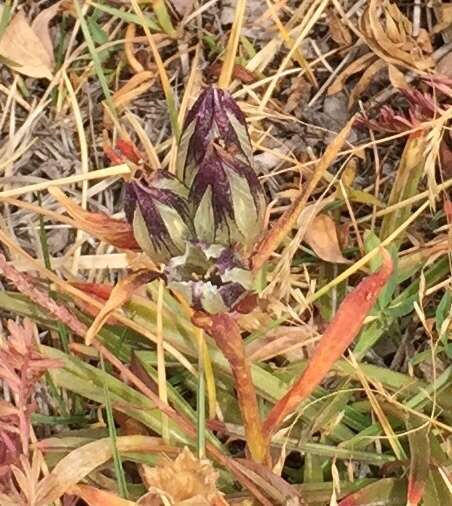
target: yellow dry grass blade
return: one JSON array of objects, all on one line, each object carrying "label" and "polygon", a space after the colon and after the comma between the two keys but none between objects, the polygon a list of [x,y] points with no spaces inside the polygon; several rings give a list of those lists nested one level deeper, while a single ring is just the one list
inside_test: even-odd
[{"label": "yellow dry grass blade", "polygon": [[357,376],[362,384],[367,397],[374,412],[383,430],[387,437],[388,442],[392,449],[398,460],[404,460],[406,457],[405,453],[396,435],[393,430],[391,425],[385,414],[368,382],[366,377],[352,352],[349,352],[351,363],[356,372]]},{"label": "yellow dry grass blade", "polygon": [[130,174],[130,169],[126,164],[121,164],[116,166],[89,172],[85,174],[78,174],[54,180],[48,180],[38,183],[36,183],[0,192],[0,200],[11,197],[19,196],[31,192],[35,192],[44,191],[51,187],[57,187],[91,180],[102,179],[109,177],[116,177]]},{"label": "yellow dry grass blade", "polygon": [[[84,175],[88,174],[89,170],[89,160],[88,147],[81,111],[71,82],[66,73],[64,71],[63,77],[67,90],[75,121],[77,132],[79,138],[80,152],[80,173]],[[82,230],[78,230],[77,232],[75,241],[78,246],[74,252],[73,257],[71,272],[76,275],[78,268],[78,263],[81,252],[81,247],[85,234]],[[82,189],[80,205],[85,210],[87,206],[87,198],[88,182],[85,178],[82,182]]]},{"label": "yellow dry grass blade", "polygon": [[219,77],[218,84],[219,88],[227,89],[230,83],[233,71],[236,56],[240,38],[241,30],[245,14],[246,4],[246,0],[237,0],[235,8],[235,14],[231,31],[225,53],[222,69]]},{"label": "yellow dry grass blade", "polygon": [[273,77],[260,103],[260,109],[263,110],[272,96],[275,88],[282,74],[293,57],[296,50],[320,17],[330,0],[318,0],[313,3],[302,22],[301,31],[292,47],[282,62],[278,70]]},{"label": "yellow dry grass blade", "polygon": [[[289,49],[292,49],[294,45],[294,41],[283,24],[280,20],[275,9],[275,7],[272,2],[272,0],[266,0],[269,10],[274,21],[280,33],[282,38]],[[294,58],[300,66],[306,73],[309,79],[316,88],[318,87],[317,80],[302,52],[299,48],[295,48],[294,54]]]}]

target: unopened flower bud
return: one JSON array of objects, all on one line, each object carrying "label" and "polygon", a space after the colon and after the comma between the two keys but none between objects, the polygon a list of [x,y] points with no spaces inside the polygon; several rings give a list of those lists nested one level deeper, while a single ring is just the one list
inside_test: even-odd
[{"label": "unopened flower bud", "polygon": [[188,113],[184,124],[177,157],[177,173],[179,178],[184,181],[186,185],[190,186],[194,175],[193,168],[203,160],[211,142],[214,141],[224,149],[238,158],[245,164],[252,166],[252,149],[244,114],[230,94],[224,90],[213,88],[207,88],[201,94]]},{"label": "unopened flower bud", "polygon": [[124,208],[127,219],[131,223],[136,240],[145,253],[155,262],[166,262],[174,256],[182,254],[185,250],[186,241],[192,238],[193,229],[187,204],[188,190],[178,179],[167,171],[159,170],[148,176],[142,175],[126,184],[125,193]]},{"label": "unopened flower bud", "polygon": [[217,243],[228,246],[239,244],[247,251],[252,247],[262,232],[265,207],[265,200],[263,190],[256,174],[251,167],[217,146],[211,144],[204,158],[200,164],[193,168],[193,176],[189,191],[189,203],[192,213],[196,237],[200,240],[209,243]]}]

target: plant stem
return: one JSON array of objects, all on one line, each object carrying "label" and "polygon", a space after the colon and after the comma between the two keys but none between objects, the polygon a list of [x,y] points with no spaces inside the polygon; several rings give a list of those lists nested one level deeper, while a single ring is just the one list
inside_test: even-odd
[{"label": "plant stem", "polygon": [[268,463],[268,450],[267,443],[264,437],[262,422],[260,416],[255,387],[252,380],[250,365],[246,355],[239,327],[229,314],[208,315],[201,313],[196,313],[193,318],[194,324],[203,329],[212,336],[221,351],[229,362],[234,380],[245,431],[246,440],[250,454],[253,460],[259,463]]}]

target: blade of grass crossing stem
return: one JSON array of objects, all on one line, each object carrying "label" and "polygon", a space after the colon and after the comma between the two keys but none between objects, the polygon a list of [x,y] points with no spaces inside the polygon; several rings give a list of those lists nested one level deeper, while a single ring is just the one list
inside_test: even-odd
[{"label": "blade of grass crossing stem", "polygon": [[113,102],[112,103],[110,90],[103,70],[102,64],[93,39],[81,7],[80,8],[79,0],[74,0],[74,4],[78,19],[80,23],[80,26],[93,62],[94,68],[105,97],[106,104],[110,111],[112,116],[115,118],[117,117]]},{"label": "blade of grass crossing stem", "polygon": [[[168,396],[166,384],[166,378],[165,359],[163,343],[163,311],[164,289],[164,282],[160,279],[158,283],[157,314],[156,326],[157,344],[157,360],[158,382],[158,390],[160,399],[167,404],[168,402]],[[169,432],[168,417],[163,413],[161,413],[162,427],[162,436],[165,441],[169,441]]]},{"label": "blade of grass crossing stem", "polygon": [[209,411],[209,419],[214,419],[216,415],[217,397],[216,387],[215,382],[215,377],[213,369],[212,362],[209,352],[209,350],[204,341],[204,353],[203,357],[204,363],[204,369],[206,386],[207,390]]},{"label": "blade of grass crossing stem", "polygon": [[353,274],[358,271],[380,252],[380,247],[385,247],[392,243],[396,237],[418,218],[419,215],[429,206],[429,202],[426,201],[403,223],[386,238],[381,243],[379,248],[375,248],[354,263],[330,282],[323,286],[312,295],[307,297],[305,301],[306,306],[313,303],[325,294],[331,289],[347,279]]},{"label": "blade of grass crossing stem", "polygon": [[[215,381],[215,377],[212,364],[212,360],[210,355],[208,346],[204,346],[204,365],[205,379],[209,403],[209,419],[214,419],[216,415],[217,395]],[[179,304],[183,309],[189,320],[193,314],[193,311],[184,298],[176,294],[176,298]],[[188,335],[191,340],[194,340],[191,331]]]},{"label": "blade of grass crossing stem", "polygon": [[[109,435],[110,439],[111,439],[114,468],[119,491],[121,496],[126,499],[128,498],[128,493],[125,475],[122,465],[122,460],[117,447],[117,437],[111,402],[110,393],[108,387],[104,385],[105,406]],[[105,374],[106,370],[104,360],[102,354],[100,356],[100,361],[102,370]]]},{"label": "blade of grass crossing stem", "polygon": [[179,140],[180,131],[177,116],[177,110],[176,110],[174,97],[171,88],[168,76],[162,60],[152,35],[148,27],[144,22],[144,15],[136,0],[131,0],[132,7],[139,18],[142,27],[150,46],[155,62],[157,66],[161,83],[165,96],[168,108],[171,126],[174,137]]},{"label": "blade of grass crossing stem", "polygon": [[366,377],[362,371],[354,355],[350,351],[350,356],[351,362],[356,371],[358,378],[363,386],[367,398],[373,411],[385,434],[388,442],[398,460],[402,460],[406,458],[406,455],[403,448],[379,402],[377,397],[372,390]]},{"label": "blade of grass crossing stem", "polygon": [[225,53],[222,67],[218,82],[218,86],[221,88],[227,89],[230,83],[234,67],[238,47],[240,39],[241,30],[245,14],[246,4],[246,0],[237,0],[235,8],[235,14],[231,31]]},{"label": "blade of grass crossing stem", "polygon": [[198,329],[198,373],[197,396],[197,455],[199,459],[203,459],[205,456],[205,423],[206,419],[205,400],[205,377],[204,373],[205,353],[205,343],[204,332],[202,329]]}]

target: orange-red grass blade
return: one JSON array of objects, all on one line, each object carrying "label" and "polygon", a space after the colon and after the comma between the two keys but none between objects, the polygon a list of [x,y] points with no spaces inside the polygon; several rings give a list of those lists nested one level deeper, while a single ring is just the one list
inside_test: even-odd
[{"label": "orange-red grass blade", "polygon": [[304,372],[283,398],[279,400],[270,412],[264,423],[264,430],[267,437],[276,431],[286,417],[296,411],[301,402],[307,398],[325,377],[333,365],[341,356],[360,331],[366,316],[375,303],[380,292],[391,275],[393,267],[392,261],[388,252],[382,248],[383,264],[379,271],[363,279],[355,289],[345,297],[336,314],[328,326],[316,348]]}]

